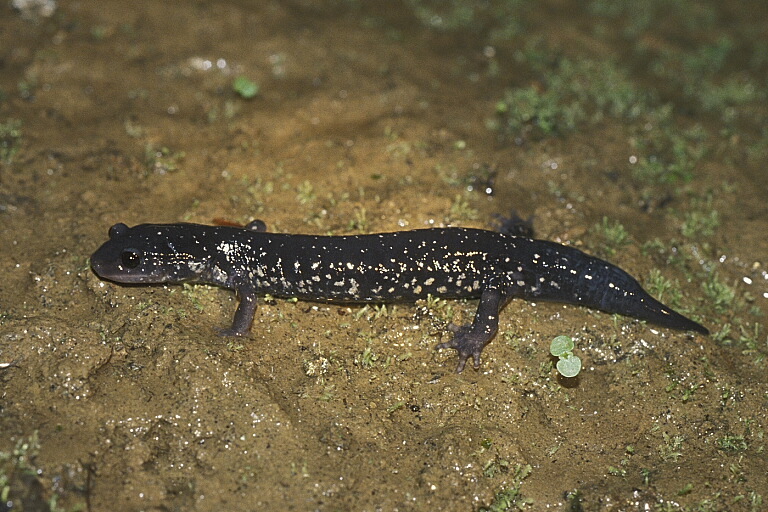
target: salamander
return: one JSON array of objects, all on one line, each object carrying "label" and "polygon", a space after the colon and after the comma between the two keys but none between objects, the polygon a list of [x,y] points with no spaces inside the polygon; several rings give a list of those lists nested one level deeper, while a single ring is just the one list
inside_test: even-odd
[{"label": "salamander", "polygon": [[574,248],[557,243],[480,229],[450,227],[348,236],[319,236],[268,232],[264,223],[256,220],[244,228],[183,223],[173,224],[143,224],[132,227],[119,223],[109,229],[109,239],[90,258],[92,269],[99,277],[113,282],[149,284],[195,282],[219,286],[235,291],[240,300],[231,326],[220,333],[224,335],[244,335],[249,332],[260,294],[316,301],[364,303],[413,302],[430,294],[442,298],[480,298],[472,324],[448,327],[454,334],[449,341],[437,345],[437,349],[456,349],[459,358],[457,372],[461,372],[470,356],[475,369],[479,368],[481,353],[497,332],[500,310],[513,298],[574,304],[644,320],[663,327],[709,334],[706,327],[680,314],[650,296],[633,277],[616,266]]}]

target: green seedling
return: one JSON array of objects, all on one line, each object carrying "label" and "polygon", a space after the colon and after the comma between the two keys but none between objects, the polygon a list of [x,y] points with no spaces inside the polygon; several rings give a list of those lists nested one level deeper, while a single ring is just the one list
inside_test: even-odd
[{"label": "green seedling", "polygon": [[562,335],[554,338],[551,343],[550,348],[550,352],[553,356],[558,357],[558,361],[556,367],[559,373],[563,376],[569,378],[575,377],[580,371],[582,367],[581,359],[573,354],[574,344],[573,340],[568,336]]}]

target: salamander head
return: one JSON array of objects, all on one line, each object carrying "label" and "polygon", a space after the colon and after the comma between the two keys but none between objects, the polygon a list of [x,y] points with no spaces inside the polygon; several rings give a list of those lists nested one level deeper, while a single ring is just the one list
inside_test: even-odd
[{"label": "salamander head", "polygon": [[206,268],[207,252],[204,247],[205,233],[194,226],[181,224],[158,225],[142,224],[131,228],[119,222],[109,229],[109,239],[90,258],[92,269],[101,278],[120,283],[174,283],[198,280]]}]

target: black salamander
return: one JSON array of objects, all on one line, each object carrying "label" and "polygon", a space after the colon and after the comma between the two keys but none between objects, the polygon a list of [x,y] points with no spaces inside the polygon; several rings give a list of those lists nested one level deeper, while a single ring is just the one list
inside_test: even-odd
[{"label": "black salamander", "polygon": [[438,228],[353,236],[319,236],[269,233],[262,221],[254,221],[245,228],[191,224],[143,224],[130,228],[121,222],[111,227],[108,240],[91,257],[92,268],[99,277],[115,282],[140,284],[198,282],[235,290],[240,300],[231,326],[221,334],[242,336],[250,330],[259,294],[319,301],[364,303],[413,302],[430,294],[443,298],[480,298],[473,323],[463,326],[452,326],[453,339],[436,347],[457,349],[459,360],[457,371],[461,372],[470,356],[478,369],[481,352],[497,332],[499,311],[512,298],[575,304],[637,318],[668,328],[708,334],[708,330],[652,298],[630,274],[604,261],[562,244],[478,229]]}]

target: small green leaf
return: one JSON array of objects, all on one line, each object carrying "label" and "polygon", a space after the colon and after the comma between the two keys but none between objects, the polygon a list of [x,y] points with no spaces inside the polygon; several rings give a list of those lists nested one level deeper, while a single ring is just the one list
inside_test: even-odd
[{"label": "small green leaf", "polygon": [[562,335],[554,338],[551,343],[550,348],[550,352],[553,356],[558,357],[564,356],[571,353],[574,347],[574,341],[568,336]]},{"label": "small green leaf", "polygon": [[561,357],[556,366],[559,373],[565,377],[569,378],[574,377],[580,372],[582,366],[581,359],[577,356],[570,354],[564,357]]},{"label": "small green leaf", "polygon": [[244,99],[250,99],[254,97],[259,93],[260,87],[259,85],[244,76],[238,76],[233,82],[232,86],[234,91]]}]

